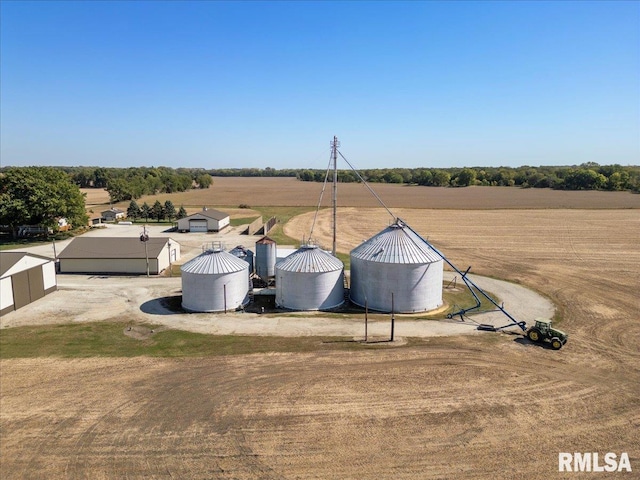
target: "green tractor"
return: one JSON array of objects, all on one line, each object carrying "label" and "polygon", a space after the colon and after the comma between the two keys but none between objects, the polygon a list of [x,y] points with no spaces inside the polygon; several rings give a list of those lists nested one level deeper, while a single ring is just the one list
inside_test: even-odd
[{"label": "green tractor", "polygon": [[533,342],[539,343],[546,342],[550,342],[553,349],[558,350],[567,342],[568,334],[552,327],[552,321],[550,320],[536,319],[535,326],[531,327],[526,333],[527,338]]}]

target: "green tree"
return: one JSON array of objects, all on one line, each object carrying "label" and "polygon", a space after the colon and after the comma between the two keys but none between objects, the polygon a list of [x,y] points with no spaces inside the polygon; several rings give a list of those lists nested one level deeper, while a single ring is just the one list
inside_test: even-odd
[{"label": "green tree", "polygon": [[152,210],[150,206],[145,202],[144,202],[141,208],[141,215],[145,220],[145,222],[147,222],[152,213]]},{"label": "green tree", "polygon": [[163,211],[164,209],[164,216],[170,221],[172,221],[176,216],[176,211],[175,207],[171,201],[167,200],[166,202],[165,200]]},{"label": "green tree", "polygon": [[131,200],[128,208],[127,209],[127,217],[133,220],[135,220],[141,217],[142,213],[140,208],[135,200]]},{"label": "green tree", "polygon": [[74,227],[86,225],[88,220],[85,210],[85,199],[78,186],[74,184],[69,176],[61,170],[50,167],[13,167],[5,170],[0,177],[0,224],[9,225],[15,238],[17,234],[17,227],[21,225],[40,225],[53,228],[57,228],[57,219],[63,217]]},{"label": "green tree", "polygon": [[187,217],[188,214],[187,213],[183,205],[181,205],[177,214],[177,218],[180,219]]},{"label": "green tree", "polygon": [[195,180],[198,185],[199,189],[208,189],[213,182],[212,177],[208,174],[204,173],[199,175],[198,175]]},{"label": "green tree", "polygon": [[437,186],[450,186],[451,176],[448,172],[441,170],[433,170],[432,173],[432,185]]},{"label": "green tree", "polygon": [[468,168],[464,168],[455,176],[453,181],[455,186],[467,186],[474,185],[476,180],[476,173],[474,169]]},{"label": "green tree", "polygon": [[164,219],[165,214],[163,206],[157,199],[151,209],[152,210],[153,218],[156,218],[159,223],[161,221],[160,220]]},{"label": "green tree", "polygon": [[581,169],[573,170],[567,174],[564,180],[564,188],[572,190],[584,190],[601,189],[606,185],[607,180],[605,176],[591,169],[579,168]]}]

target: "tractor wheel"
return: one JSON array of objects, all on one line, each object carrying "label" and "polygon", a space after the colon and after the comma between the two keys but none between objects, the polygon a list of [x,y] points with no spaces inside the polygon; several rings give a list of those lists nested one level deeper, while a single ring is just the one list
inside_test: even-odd
[{"label": "tractor wheel", "polygon": [[551,345],[554,350],[558,350],[563,347],[561,346],[563,345],[560,339],[556,337],[554,337],[551,341]]},{"label": "tractor wheel", "polygon": [[542,341],[542,335],[541,333],[538,329],[534,328],[530,330],[529,330],[527,334],[527,336],[530,340],[534,342],[538,342]]}]

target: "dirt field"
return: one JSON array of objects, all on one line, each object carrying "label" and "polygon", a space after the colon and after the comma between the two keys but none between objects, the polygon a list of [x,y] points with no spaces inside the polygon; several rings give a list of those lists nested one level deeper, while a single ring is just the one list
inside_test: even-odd
[{"label": "dirt field", "polygon": [[[505,187],[481,187],[451,188],[427,187],[391,184],[371,184],[375,191],[389,207],[399,208],[474,209],[517,208],[640,208],[640,195],[624,192],[584,191],[564,191],[545,189],[525,189]],[[298,181],[294,178],[252,178],[216,177],[210,189],[142,197],[136,201],[141,205],[145,201],[151,206],[157,199],[161,201],[171,200],[177,208],[183,204],[190,213],[204,206],[224,206],[225,210],[243,204],[254,206],[316,206],[322,189],[322,183]],[[344,207],[380,207],[379,203],[362,184],[339,184],[338,205]],[[108,205],[108,195],[104,190],[84,189],[88,194],[87,204],[101,200]],[[329,188],[324,193],[323,205],[331,205],[331,192]],[[125,210],[130,202],[122,202],[116,205]],[[94,208],[95,213],[101,209]]]},{"label": "dirt field", "polygon": [[[628,209],[640,196],[610,196],[625,205],[612,210],[561,208],[585,201],[572,199],[541,209],[457,210],[400,209],[396,212],[462,268],[472,264],[474,272],[523,283],[553,300],[563,320],[560,326],[570,334],[569,342],[560,352],[526,343],[518,337],[494,334],[432,338],[421,346],[369,351],[253,355],[195,359],[26,359],[1,361],[1,478],[218,478],[222,479],[287,478],[411,478],[460,479],[636,478],[640,467],[640,247],[640,217],[638,209]],[[558,473],[558,452],[628,452],[634,472],[620,475]],[[391,218],[381,209],[342,209],[339,214],[339,246],[343,252],[384,228]],[[296,239],[308,232],[309,214],[293,219],[285,230]],[[328,212],[323,212],[315,235],[328,244]],[[598,197],[592,208],[609,205]]]}]

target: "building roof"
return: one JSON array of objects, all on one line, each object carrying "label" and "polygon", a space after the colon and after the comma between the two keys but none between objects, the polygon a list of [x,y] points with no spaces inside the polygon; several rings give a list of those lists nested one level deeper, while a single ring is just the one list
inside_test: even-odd
[{"label": "building roof", "polygon": [[118,208],[114,207],[107,210],[102,211],[103,214],[109,212],[115,213],[116,214],[120,213],[124,213],[126,212]]},{"label": "building roof", "polygon": [[229,214],[213,209],[206,209],[208,210],[203,210],[183,218],[182,220],[191,218],[192,217],[200,215],[206,217],[216,220],[222,220],[230,216]]},{"label": "building roof", "polygon": [[280,262],[276,263],[276,269],[280,271],[285,271],[303,273],[312,273],[331,272],[343,269],[344,265],[340,260],[323,250],[314,245],[305,245],[300,248]]},{"label": "building roof", "polygon": [[371,262],[405,264],[417,264],[432,263],[441,260],[441,257],[437,255],[430,246],[403,223],[398,221],[371,238],[362,243],[351,251],[351,256],[355,258]]},{"label": "building roof", "polygon": [[217,249],[207,251],[187,262],[181,268],[181,272],[186,273],[207,275],[208,274],[222,274],[239,272],[248,269],[249,264],[245,261],[223,250]]},{"label": "building roof", "polygon": [[[139,237],[78,237],[73,239],[69,245],[58,255],[58,259],[95,259],[146,258],[145,249],[145,242],[142,242]],[[150,238],[146,243],[149,258],[158,257],[169,241],[176,243],[174,240],[164,237],[162,238]]]},{"label": "building roof", "polygon": [[4,251],[0,253],[0,276],[4,275],[8,271],[23,258],[26,256],[30,256],[32,257],[50,261],[53,261],[53,259],[39,255],[34,254],[27,252],[8,252]]}]

